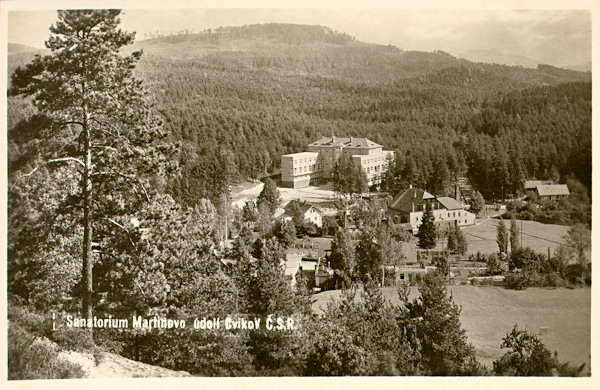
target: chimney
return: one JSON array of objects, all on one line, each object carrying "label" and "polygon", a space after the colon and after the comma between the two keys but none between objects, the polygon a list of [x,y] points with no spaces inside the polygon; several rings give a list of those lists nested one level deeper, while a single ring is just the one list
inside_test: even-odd
[{"label": "chimney", "polygon": [[459,186],[457,182],[455,185],[455,199],[458,200],[459,200]]}]

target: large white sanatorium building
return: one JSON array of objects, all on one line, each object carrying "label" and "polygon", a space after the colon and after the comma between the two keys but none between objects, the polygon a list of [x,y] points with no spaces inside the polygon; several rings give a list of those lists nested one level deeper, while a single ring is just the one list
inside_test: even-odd
[{"label": "large white sanatorium building", "polygon": [[364,138],[357,138],[351,137],[347,138],[331,136],[322,138],[308,145],[307,152],[289,154],[281,156],[282,186],[296,188],[306,187],[310,184],[328,180],[332,178],[333,169],[338,159],[343,156],[350,157],[356,166],[361,166],[365,172],[370,186],[381,182],[383,175],[387,169],[388,161],[388,156],[393,156],[393,152],[382,150],[383,146]]}]

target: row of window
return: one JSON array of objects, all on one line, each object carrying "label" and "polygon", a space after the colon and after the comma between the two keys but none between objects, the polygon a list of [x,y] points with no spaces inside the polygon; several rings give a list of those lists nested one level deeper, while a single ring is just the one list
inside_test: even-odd
[{"label": "row of window", "polygon": [[[313,165],[303,166],[301,167],[293,168],[293,173],[296,174],[307,173],[315,171],[320,171],[322,167],[321,164],[315,164]],[[292,168],[288,169],[288,174],[292,174]]]},{"label": "row of window", "polygon": [[[453,212],[448,212],[447,215],[448,218],[456,218],[457,216],[457,212],[455,211]],[[422,216],[417,216],[416,219],[419,222],[421,220]],[[461,211],[458,211],[458,217],[461,217]],[[443,215],[439,214],[441,215],[439,216],[443,218]],[[434,216],[435,219],[437,219],[437,216]],[[466,223],[467,223],[466,219],[465,222]]]},{"label": "row of window", "polygon": [[383,167],[380,165],[378,165],[374,167],[367,167],[366,172],[368,174],[372,172],[377,172]]}]

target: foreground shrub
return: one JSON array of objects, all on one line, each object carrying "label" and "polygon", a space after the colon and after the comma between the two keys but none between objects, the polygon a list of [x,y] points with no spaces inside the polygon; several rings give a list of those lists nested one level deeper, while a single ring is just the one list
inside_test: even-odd
[{"label": "foreground shrub", "polygon": [[81,367],[70,362],[64,361],[58,358],[58,347],[46,339],[34,335],[30,333],[18,324],[10,322],[8,329],[8,380],[23,379],[51,379],[80,378],[85,375]]},{"label": "foreground shrub", "polygon": [[501,347],[510,350],[497,360],[493,362],[493,368],[496,375],[513,376],[579,376],[582,374],[585,364],[578,367],[574,367],[567,363],[559,363],[557,356],[557,352],[551,353],[536,335],[523,330],[519,330],[516,324],[513,329],[503,340]]}]

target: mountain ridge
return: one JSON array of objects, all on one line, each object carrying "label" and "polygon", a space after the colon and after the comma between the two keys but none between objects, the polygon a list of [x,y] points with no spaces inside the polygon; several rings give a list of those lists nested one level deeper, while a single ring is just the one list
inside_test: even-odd
[{"label": "mountain ridge", "polygon": [[505,53],[493,48],[491,49],[474,49],[465,51],[458,55],[458,57],[466,59],[472,62],[478,62],[492,64],[496,64],[512,66],[521,66],[527,68],[536,68],[538,64],[543,64],[544,62],[524,56],[512,53]]}]

